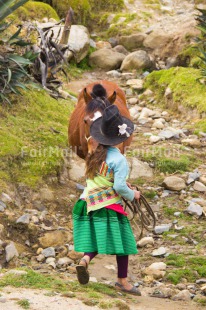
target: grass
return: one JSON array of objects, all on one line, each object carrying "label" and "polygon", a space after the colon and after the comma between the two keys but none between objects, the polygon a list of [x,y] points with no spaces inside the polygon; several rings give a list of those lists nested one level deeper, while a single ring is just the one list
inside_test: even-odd
[{"label": "grass", "polygon": [[148,150],[146,152],[142,152],[140,155],[141,159],[145,161],[154,163],[155,167],[158,171],[163,172],[174,173],[178,171],[181,172],[190,170],[193,165],[194,167],[194,163],[197,164],[195,157],[191,154],[184,155],[182,154],[176,154],[178,153],[170,149],[169,151],[163,147],[156,147],[155,149],[153,148],[150,150],[152,151]]},{"label": "grass", "polygon": [[[201,76],[200,70],[192,68],[175,67],[167,70],[154,71],[147,76],[145,84],[145,88],[149,88],[154,91],[157,101],[163,102],[164,105],[176,111],[178,110],[178,106],[181,105],[192,109],[196,109],[200,112],[206,112],[206,90],[205,85],[201,84],[199,80]],[[165,90],[168,86],[172,91],[173,97],[172,101],[167,102],[164,96]]]},{"label": "grass", "polygon": [[144,196],[149,199],[153,199],[157,194],[156,191],[152,190],[149,190],[144,192]]},{"label": "grass", "polygon": [[[48,296],[53,296],[54,292],[59,293],[63,296],[71,298],[75,296],[75,292],[79,293],[78,294],[78,299],[82,300],[83,303],[90,306],[97,306],[103,309],[109,309],[114,306],[121,310],[128,310],[130,309],[126,303],[118,299],[119,296],[116,290],[111,286],[100,283],[90,283],[84,286],[80,285],[77,281],[68,281],[61,279],[57,276],[52,276],[38,273],[30,269],[20,269],[28,272],[24,275],[6,274],[0,278],[0,288],[10,286],[18,288],[22,287],[27,288],[34,289],[49,290],[46,294]],[[21,306],[25,309],[29,309],[29,304],[26,299],[22,299],[19,303],[21,302]]]},{"label": "grass", "polygon": [[28,300],[27,299],[24,299],[20,300],[16,303],[24,309],[29,309],[30,308],[30,304]]},{"label": "grass", "polygon": [[166,258],[166,262],[168,266],[173,266],[181,268],[172,270],[172,272],[168,273],[167,278],[169,280],[174,284],[180,283],[183,278],[186,278],[188,282],[196,282],[194,281],[201,277],[206,277],[206,259],[205,257],[197,256],[191,257],[190,255],[180,254],[171,254]]},{"label": "grass", "polygon": [[67,136],[68,118],[74,104],[68,100],[56,100],[51,97],[43,90],[31,90],[24,92],[22,96],[12,97],[13,104],[11,107],[5,106],[0,106],[1,123],[0,142],[0,163],[1,167],[0,180],[0,186],[10,181],[11,183],[21,182],[30,186],[34,186],[43,180],[46,175],[57,175],[63,160],[63,154],[68,151]]}]

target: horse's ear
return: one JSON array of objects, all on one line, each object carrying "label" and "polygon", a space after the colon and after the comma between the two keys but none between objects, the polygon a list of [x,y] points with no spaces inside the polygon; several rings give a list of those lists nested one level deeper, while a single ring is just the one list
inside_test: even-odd
[{"label": "horse's ear", "polygon": [[83,92],[85,103],[87,104],[92,100],[92,96],[89,94],[88,93],[86,88],[85,87]]},{"label": "horse's ear", "polygon": [[115,102],[116,98],[116,91],[114,91],[113,94],[108,97],[107,100],[112,104]]}]

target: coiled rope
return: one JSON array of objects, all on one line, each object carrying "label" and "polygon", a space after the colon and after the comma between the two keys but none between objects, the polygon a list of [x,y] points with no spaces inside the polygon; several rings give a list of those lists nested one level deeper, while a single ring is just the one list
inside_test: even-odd
[{"label": "coiled rope", "polygon": [[[144,228],[145,229],[151,232],[154,230],[156,223],[156,218],[154,213],[150,205],[142,194],[140,194],[140,198],[139,199],[135,199],[131,202],[123,198],[122,198],[125,204],[125,210],[127,213],[127,207],[131,212],[133,217],[129,220],[131,221],[133,220],[140,230],[139,240],[141,238],[142,238]],[[138,226],[135,220],[137,216],[139,220]],[[137,186],[135,190],[138,190]]]}]

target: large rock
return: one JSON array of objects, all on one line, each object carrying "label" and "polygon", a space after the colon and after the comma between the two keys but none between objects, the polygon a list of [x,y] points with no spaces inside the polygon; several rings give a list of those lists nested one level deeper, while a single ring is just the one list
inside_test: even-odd
[{"label": "large rock", "polygon": [[183,189],[185,189],[186,185],[184,180],[181,178],[174,176],[168,176],[170,177],[166,177],[163,182],[163,186],[164,186],[168,189],[170,190],[179,191]]},{"label": "large rock", "polygon": [[149,48],[153,50],[160,50],[165,47],[167,43],[171,40],[171,37],[166,33],[161,31],[155,32],[156,31],[152,32],[144,39],[143,46],[147,48]]},{"label": "large rock", "polygon": [[148,178],[152,178],[153,176],[153,170],[148,164],[148,163],[143,162],[135,158],[128,159],[128,160],[131,166],[130,173],[130,179],[136,179],[140,177]]},{"label": "large rock", "polygon": [[88,53],[90,45],[90,36],[87,28],[82,25],[72,25],[70,29],[69,37],[68,42],[69,49],[74,52],[74,55],[77,62],[78,63],[84,58],[85,58]]},{"label": "large rock", "polygon": [[143,46],[143,41],[145,40],[146,36],[145,34],[139,33],[140,34],[135,34],[128,36],[121,36],[119,39],[119,44],[124,46],[127,50],[132,51]]},{"label": "large rock", "polygon": [[90,66],[95,67],[97,67],[108,71],[111,70],[120,68],[121,65],[125,57],[125,55],[121,53],[116,52],[110,49],[101,49],[92,53],[89,58],[89,62]]},{"label": "large rock", "polygon": [[60,230],[62,231],[57,231],[45,233],[45,235],[44,236],[39,238],[39,241],[41,245],[43,248],[59,246],[60,245],[62,245],[67,242],[71,241],[72,237],[71,233],[67,232]]},{"label": "large rock", "polygon": [[149,56],[146,51],[140,50],[129,54],[129,55],[126,56],[122,63],[120,70],[123,71],[133,70],[144,69],[148,69],[152,67],[152,63]]}]

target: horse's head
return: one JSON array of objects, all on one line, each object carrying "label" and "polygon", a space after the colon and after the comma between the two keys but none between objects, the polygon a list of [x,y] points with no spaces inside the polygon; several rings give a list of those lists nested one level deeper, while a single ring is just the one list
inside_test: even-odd
[{"label": "horse's head", "polygon": [[102,116],[102,114],[105,108],[114,103],[116,99],[116,94],[115,90],[110,96],[107,96],[106,90],[99,84],[96,84],[93,89],[92,93],[88,93],[86,87],[84,90],[84,98],[86,106],[84,118],[84,127],[85,135],[84,137],[87,143],[88,152],[88,156],[89,155],[93,154],[96,149],[98,145],[98,142],[91,137],[90,134],[90,127],[93,121]]}]

